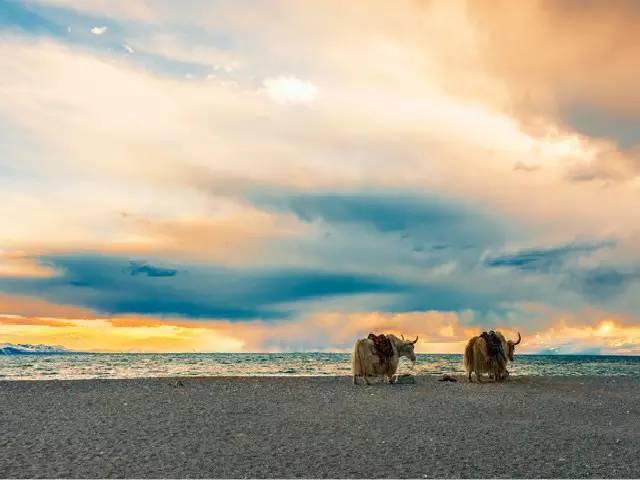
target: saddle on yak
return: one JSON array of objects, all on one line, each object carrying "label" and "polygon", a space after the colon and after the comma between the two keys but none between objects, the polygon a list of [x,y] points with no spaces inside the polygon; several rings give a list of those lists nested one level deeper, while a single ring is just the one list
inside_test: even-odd
[{"label": "saddle on yak", "polygon": [[490,357],[498,359],[497,356],[505,356],[501,340],[495,332],[492,330],[488,332],[482,332],[481,336],[485,341],[487,346],[487,350]]},{"label": "saddle on yak", "polygon": [[375,350],[379,358],[380,365],[387,364],[393,355],[393,348],[389,339],[383,334],[377,335],[370,333],[367,338],[373,341]]}]

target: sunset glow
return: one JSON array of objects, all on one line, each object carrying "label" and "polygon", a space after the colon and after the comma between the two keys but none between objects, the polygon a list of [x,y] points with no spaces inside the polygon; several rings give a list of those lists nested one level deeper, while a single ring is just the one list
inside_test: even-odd
[{"label": "sunset glow", "polygon": [[0,343],[46,343],[84,351],[170,352],[349,351],[355,339],[375,330],[418,337],[418,353],[462,353],[466,339],[490,327],[523,338],[519,353],[640,354],[640,106],[635,78],[640,74],[640,11],[633,3],[524,1],[517,10],[502,8],[500,1],[368,2],[186,2],[62,0],[10,0],[0,5],[0,211]]}]

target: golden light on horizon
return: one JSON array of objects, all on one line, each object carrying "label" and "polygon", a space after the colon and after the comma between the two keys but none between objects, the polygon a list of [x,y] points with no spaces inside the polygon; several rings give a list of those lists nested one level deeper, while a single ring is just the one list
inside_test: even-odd
[{"label": "golden light on horizon", "polygon": [[604,321],[597,330],[597,334],[600,335],[606,335],[613,331],[616,327],[614,323],[611,321]]},{"label": "golden light on horizon", "polygon": [[[308,350],[311,344],[314,351],[350,352],[354,339],[365,336],[370,331],[383,331],[411,338],[419,337],[415,352],[439,354],[463,353],[467,340],[481,330],[462,326],[456,317],[433,312],[387,315],[377,312],[345,315],[332,313],[312,315],[301,322],[232,322],[216,320],[199,321],[150,317],[115,317],[108,319],[73,319],[32,317],[28,318],[17,315],[0,315],[0,341],[9,343],[56,344],[73,350],[104,352],[268,352]],[[534,353],[556,347],[570,354],[597,347],[604,353],[618,351],[625,354],[640,354],[640,327],[623,325],[609,319],[596,322],[592,325],[567,325],[565,316],[537,332],[522,331],[523,341],[516,353]],[[509,338],[515,338],[515,333],[506,328],[498,328]],[[344,327],[338,331],[332,325],[341,318]],[[313,342],[319,338],[324,339],[324,347]],[[295,345],[308,345],[300,349]],[[400,329],[393,325],[404,325]],[[326,340],[331,331],[331,339]]]}]

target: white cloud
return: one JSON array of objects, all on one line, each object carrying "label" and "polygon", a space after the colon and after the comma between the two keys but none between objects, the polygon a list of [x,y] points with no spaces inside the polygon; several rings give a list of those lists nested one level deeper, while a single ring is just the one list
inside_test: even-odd
[{"label": "white cloud", "polygon": [[107,30],[107,26],[97,27],[98,26],[94,27],[90,30],[92,34],[97,35],[99,35],[97,36],[104,34]]},{"label": "white cloud", "polygon": [[286,104],[296,104],[312,102],[316,98],[318,93],[318,89],[313,83],[301,80],[292,76],[280,76],[278,77],[268,78],[263,81],[263,84],[269,97],[276,102]]},{"label": "white cloud", "polygon": [[[561,140],[526,136],[501,114],[446,94],[426,83],[390,82],[375,63],[345,72],[327,67],[337,78],[323,80],[321,93],[316,86],[295,77],[275,75],[264,79],[260,95],[248,88],[245,77],[238,77],[239,87],[224,81],[228,75],[219,72],[216,81],[177,81],[113,59],[110,55],[95,56],[49,40],[33,44],[17,38],[0,42],[0,71],[8,73],[0,77],[0,113],[13,119],[13,123],[38,135],[38,147],[50,153],[46,156],[33,154],[33,161],[60,168],[62,164],[91,174],[100,170],[101,177],[140,178],[151,185],[155,182],[179,183],[186,176],[184,163],[209,171],[211,158],[220,159],[217,167],[227,175],[263,182],[318,188],[343,188],[363,184],[443,190],[491,205],[545,227],[559,242],[570,235],[605,231],[621,237],[628,234],[634,211],[619,205],[632,205],[638,188],[624,183],[604,197],[598,184],[578,184],[565,189],[550,165],[563,165],[564,148],[536,148],[541,143]],[[313,112],[298,108],[281,109],[279,104],[309,101],[329,93],[331,101],[315,102]],[[513,175],[514,161],[545,166],[537,175]],[[152,156],[163,166],[150,170],[136,159]],[[78,133],[72,143],[58,135],[61,126]],[[166,145],[196,144],[187,156],[177,147],[167,150]],[[270,161],[268,170],[256,164],[256,152]],[[485,173],[480,178],[472,172],[480,163]],[[213,135],[225,139],[220,142],[203,141]],[[587,152],[578,144],[576,158]],[[64,227],[78,230],[81,222]],[[121,115],[134,102],[135,110]],[[26,146],[17,150],[27,157]],[[97,87],[104,94],[94,95]],[[14,96],[11,92],[30,92]]]},{"label": "white cloud", "polygon": [[122,44],[123,48],[130,54],[133,54],[135,52],[133,48],[130,46],[126,44]]}]

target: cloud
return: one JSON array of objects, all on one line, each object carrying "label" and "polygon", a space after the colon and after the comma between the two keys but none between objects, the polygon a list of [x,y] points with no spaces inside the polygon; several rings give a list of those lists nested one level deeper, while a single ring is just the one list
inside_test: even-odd
[{"label": "cloud", "polygon": [[479,208],[471,207],[464,202],[434,195],[422,195],[392,191],[367,193],[355,191],[349,192],[288,193],[271,194],[257,192],[248,196],[257,204],[280,211],[289,211],[305,222],[313,222],[322,221],[331,224],[361,228],[368,228],[383,234],[403,234],[403,238],[410,238],[418,242],[427,243],[431,247],[477,247],[493,243],[500,243],[506,226],[497,218]]},{"label": "cloud", "polygon": [[585,313],[585,318],[579,319],[568,314],[561,315],[547,327],[525,337],[524,349],[529,353],[550,354],[572,354],[595,355],[607,354],[638,355],[640,351],[640,328],[632,322],[624,325],[624,319],[600,313]]},{"label": "cloud", "polygon": [[588,269],[584,271],[572,273],[571,279],[583,293],[593,300],[598,301],[605,302],[623,295],[632,282],[640,281],[640,268],[623,269],[605,265]]},{"label": "cloud", "polygon": [[[515,12],[505,10],[505,2],[475,2],[469,5],[467,14],[478,41],[480,63],[485,74],[500,80],[509,91],[507,95],[491,97],[499,105],[522,122],[523,127],[537,135],[581,134],[584,142],[596,148],[602,140],[612,140],[613,148],[608,147],[598,154],[607,158],[597,167],[584,174],[571,173],[569,178],[619,180],[637,177],[640,171],[638,162],[627,163],[627,150],[640,142],[637,126],[640,118],[640,107],[632,79],[640,73],[640,69],[634,59],[640,55],[640,36],[635,26],[640,19],[640,13],[634,1],[621,1],[613,8],[597,2],[556,2],[544,0],[529,3]],[[524,53],[533,48],[539,54],[534,72]],[[569,20],[572,28],[564,28]]]},{"label": "cloud", "polygon": [[127,44],[123,44],[122,47],[130,54],[136,53],[135,52],[135,51],[132,47]]},{"label": "cloud", "polygon": [[[576,303],[570,299],[574,293],[578,293],[592,305],[604,305],[617,311],[630,313],[636,310],[638,304],[634,300],[635,293],[631,288],[640,278],[640,268],[635,257],[629,257],[629,252],[614,250],[615,242],[603,241],[595,243],[573,243],[550,248],[526,249],[514,253],[495,256],[487,256],[484,260],[484,265],[490,269],[500,269],[507,272],[514,271],[530,274],[544,274],[546,278],[537,277],[536,281],[547,285],[548,289],[546,293],[538,292],[532,297],[551,305],[578,308],[581,302]],[[521,282],[517,277],[512,277],[511,282]],[[528,283],[525,279],[521,286]]]},{"label": "cloud", "polygon": [[91,28],[90,32],[95,35],[97,36],[101,36],[102,35],[106,32],[108,28],[105,26],[100,27],[96,26],[92,28]]},{"label": "cloud", "polygon": [[[20,256],[0,256],[1,285],[59,302],[90,306],[105,314],[124,312],[204,318],[291,320],[288,326],[330,304],[338,313],[359,310],[402,313],[425,310],[470,311],[474,322],[543,322],[543,318],[518,317],[522,301],[575,310],[604,302],[613,311],[637,311],[635,269],[638,246],[629,241],[636,231],[637,175],[633,76],[635,18],[624,16],[624,4],[612,10],[591,4],[580,10],[541,2],[514,11],[479,2],[467,6],[456,2],[406,3],[392,6],[374,0],[373,16],[354,3],[335,12],[337,3],[264,6],[234,2],[220,4],[214,11],[197,2],[184,7],[146,2],[108,4],[99,0],[2,3],[18,10],[11,25],[1,24],[0,61],[0,142],[5,148],[0,163],[0,217],[4,218],[1,247]],[[619,249],[565,250],[571,238],[615,238],[630,245],[623,259]],[[533,44],[538,49],[535,73],[526,60]],[[90,26],[109,26],[104,36],[86,35]],[[313,108],[282,108],[282,104],[312,101]],[[553,245],[506,252],[506,245]],[[113,259],[101,265],[89,252],[99,252]],[[218,81],[203,81],[216,65]],[[589,36],[563,27],[567,20]],[[130,260],[148,259],[131,271]],[[372,281],[403,287],[375,288]],[[272,292],[278,282],[291,293]],[[285,71],[299,72],[298,77],[273,75]],[[606,125],[623,120],[619,132]],[[83,256],[94,273],[79,265]],[[127,54],[128,45],[137,45],[135,55]]]},{"label": "cloud", "polygon": [[583,104],[565,107],[561,113],[563,119],[567,123],[583,134],[592,137],[607,138],[615,140],[620,149],[624,151],[636,145],[640,145],[640,110],[635,114],[625,115],[617,112],[613,112]]},{"label": "cloud", "polygon": [[14,252],[10,250],[6,251],[0,249],[0,277],[46,277],[51,276],[54,272],[49,268],[40,264],[23,251]]},{"label": "cloud", "polygon": [[50,318],[35,318],[15,316],[8,316],[0,314],[0,334],[2,329],[1,325],[24,326],[37,326],[60,327],[69,327],[74,325],[74,323],[70,321]]},{"label": "cloud", "polygon": [[[233,264],[254,264],[259,261],[265,252],[287,238],[294,238],[304,233],[299,225],[294,221],[246,206],[241,207],[231,204],[229,212],[222,210],[216,214],[163,218],[150,218],[137,214],[126,214],[122,219],[122,228],[130,231],[135,235],[144,238],[145,242],[134,242],[114,250],[124,251],[173,258],[184,261],[204,260],[228,265]],[[98,249],[99,244],[93,244],[94,249]],[[219,208],[222,202],[217,202]]]},{"label": "cloud", "polygon": [[288,104],[302,104],[309,103],[315,100],[318,94],[318,89],[313,83],[299,79],[293,76],[280,76],[276,77],[267,78],[263,81],[263,85],[266,90],[268,96],[277,103]]},{"label": "cloud", "polygon": [[132,276],[139,275],[145,275],[149,277],[171,277],[176,275],[178,271],[175,269],[164,268],[158,267],[144,263],[132,261],[129,268],[130,273]]},{"label": "cloud", "polygon": [[490,256],[485,259],[485,265],[491,268],[514,268],[519,270],[531,272],[546,273],[557,271],[566,265],[569,260],[582,256],[587,256],[603,248],[612,246],[612,242],[603,242],[592,244],[571,244],[548,248],[530,249],[524,249],[512,254],[507,254],[495,256]]},{"label": "cloud", "polygon": [[11,29],[17,29],[26,32],[38,35],[61,35],[64,31],[63,27],[36,12],[34,9],[24,5],[24,2],[7,1],[0,4],[0,30]]},{"label": "cloud", "polygon": [[42,257],[42,262],[53,267],[60,275],[45,279],[0,279],[0,289],[19,294],[39,294],[45,299],[82,306],[106,314],[123,314],[127,313],[179,315],[187,317],[201,317],[239,319],[260,318],[287,318],[304,302],[309,300],[362,294],[399,292],[407,287],[393,281],[370,275],[283,268],[275,269],[233,269],[216,266],[198,265],[184,265],[179,268],[181,274],[176,276],[177,270],[162,269],[123,258],[103,256],[76,255]]},{"label": "cloud", "polygon": [[420,337],[417,347],[418,352],[457,353],[461,352],[467,339],[478,332],[477,328],[463,325],[465,315],[432,311],[411,313],[391,314],[376,312],[355,312],[351,313],[324,311],[310,314],[294,321],[265,322],[260,320],[251,320],[241,323],[212,319],[205,321],[187,320],[179,318],[144,316],[117,316],[106,319],[77,320],[26,318],[4,322],[0,318],[0,335],[8,341],[15,343],[53,343],[51,339],[56,337],[65,347],[77,350],[102,351],[263,351],[273,352],[284,351],[351,351],[354,339],[366,336],[371,331],[383,331],[400,335]]},{"label": "cloud", "polygon": [[12,316],[19,318],[49,317],[67,319],[82,319],[91,318],[96,315],[92,310],[70,305],[62,305],[45,301],[35,296],[30,296],[10,295],[0,294],[0,314]]},{"label": "cloud", "polygon": [[514,164],[513,170],[516,171],[520,171],[528,173],[534,172],[540,170],[542,167],[538,165],[530,165],[519,161]]},{"label": "cloud", "polygon": [[[0,318],[0,339],[14,343],[57,343],[74,350],[105,351],[187,352],[192,351],[254,352],[259,351],[350,351],[355,339],[366,336],[370,331],[381,331],[408,336],[420,336],[416,348],[419,353],[462,353],[467,340],[472,336],[479,334],[485,327],[472,325],[473,317],[469,312],[455,313],[428,311],[409,313],[351,312],[322,311],[291,321],[267,322],[255,320],[240,323],[212,319],[205,321],[166,317],[134,316],[117,316],[106,319],[67,320],[63,318]],[[640,351],[640,329],[632,319],[612,316],[602,312],[555,312],[548,322],[538,325],[507,324],[497,321],[488,326],[501,331],[509,338],[515,338],[517,330],[522,333],[522,342],[516,353],[573,354],[577,353],[624,354],[638,355]]]},{"label": "cloud", "polygon": [[[509,87],[522,92],[529,90],[530,94],[521,99],[538,102],[529,106],[552,108],[556,105],[588,105],[614,112],[638,112],[639,103],[633,96],[633,72],[637,72],[638,66],[631,60],[638,55],[638,33],[635,25],[640,17],[637,5],[632,1],[621,1],[613,8],[597,2],[568,2],[558,3],[548,0],[527,4],[516,12],[509,12],[504,7],[506,2],[476,2],[469,6],[469,18],[482,36],[482,45],[488,65],[507,79]],[[521,53],[534,46],[540,54],[534,71]],[[564,28],[569,17],[573,21],[571,29]],[[491,31],[500,33],[492,35],[485,35]],[[591,74],[584,76],[586,70]]]},{"label": "cloud", "polygon": [[600,148],[590,159],[584,160],[581,159],[573,163],[569,168],[567,174],[567,178],[572,181],[577,182],[605,181],[605,182],[629,180],[640,176],[640,145],[626,150],[620,150],[616,147],[606,143],[602,143]]},{"label": "cloud", "polygon": [[[611,194],[605,199],[589,185],[570,192],[555,176],[558,158],[569,146],[581,155],[579,145],[524,137],[507,118],[439,94],[428,89],[389,92],[388,85],[374,83],[370,92],[346,82],[333,104],[324,102],[312,116],[303,109],[284,111],[243,85],[225,87],[217,82],[180,82],[151,73],[178,72],[192,71],[205,77],[209,66],[200,71],[173,63],[169,66],[142,57],[140,61],[149,71],[96,52],[64,47],[50,42],[31,44],[12,39],[2,53],[4,69],[12,74],[2,78],[8,89],[29,89],[31,96],[11,96],[2,109],[13,124],[37,140],[19,145],[39,145],[48,155],[38,155],[38,171],[48,164],[52,172],[61,172],[62,165],[71,167],[65,172],[77,179],[71,186],[87,185],[99,174],[105,193],[118,192],[121,184],[135,178],[141,190],[161,186],[177,193],[181,183],[194,187],[196,180],[186,177],[196,170],[199,177],[217,177],[219,186],[234,178],[283,186],[317,187],[406,188],[445,192],[524,218],[567,231],[598,228],[603,222],[628,225],[627,210],[621,210]],[[512,175],[514,156],[529,164],[533,161],[545,165],[538,176]],[[72,143],[62,141],[53,124],[79,132]],[[94,97],[80,78],[89,80],[109,95]],[[117,114],[134,100],[138,106],[134,115],[122,117]],[[45,63],[56,81],[32,73]],[[143,156],[156,158],[153,170],[135,160]],[[200,147],[185,152],[178,146],[189,142]],[[269,168],[254,165],[257,158],[269,159]],[[485,175],[470,175],[480,161]],[[179,202],[191,196],[182,192],[172,198]],[[460,129],[473,134],[458,142]],[[368,84],[370,76],[362,73],[357,79]],[[216,142],[203,142],[213,135],[222,137]],[[90,126],[99,118],[101,132]],[[94,160],[90,165],[82,160],[90,154]],[[122,196],[111,195],[115,203],[121,203]],[[219,159],[212,169],[211,158]],[[537,197],[536,203],[523,198]],[[55,108],[67,104],[74,108]]]},{"label": "cloud", "polygon": [[146,0],[142,0],[135,2],[131,2],[127,0],[111,0],[108,2],[101,0],[31,0],[41,8],[56,8],[95,16],[96,15],[106,16],[118,20],[129,19],[147,22],[155,20],[158,20],[158,7],[157,2],[150,2]]},{"label": "cloud", "polygon": [[[37,295],[52,302],[59,302],[92,309],[104,315],[139,314],[244,320],[259,318],[267,320],[299,318],[309,312],[332,307],[346,312],[368,308],[379,311],[400,313],[433,310],[448,312],[472,311],[479,315],[477,319],[509,315],[520,310],[514,303],[544,299],[550,303],[563,303],[562,295],[551,296],[546,286],[526,284],[511,276],[488,279],[474,265],[473,255],[467,264],[455,249],[434,249],[432,259],[416,262],[409,251],[398,260],[381,258],[375,243],[362,246],[348,244],[346,250],[337,245],[340,256],[333,258],[326,250],[313,248],[308,259],[302,246],[283,245],[270,266],[235,268],[212,264],[178,264],[176,268],[168,269],[124,257],[81,254],[43,257],[39,260],[58,274],[48,278],[0,278],[0,290],[16,294]],[[287,252],[299,252],[303,261],[296,267],[297,259]],[[448,267],[450,258],[456,258],[458,264],[454,270]],[[388,271],[384,277],[379,271]]]},{"label": "cloud", "polygon": [[228,335],[230,325],[220,321],[218,325],[198,325],[193,323],[185,325],[183,321],[173,321],[169,319],[120,318],[111,320],[97,319],[65,321],[56,319],[46,320],[36,318],[20,319],[14,323],[6,322],[0,316],[0,338],[6,339],[10,343],[26,343],[30,338],[38,343],[54,344],[56,339],[69,348],[76,351],[107,352],[229,352],[242,351],[246,342],[238,335]]}]

